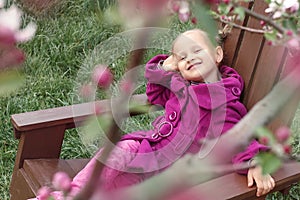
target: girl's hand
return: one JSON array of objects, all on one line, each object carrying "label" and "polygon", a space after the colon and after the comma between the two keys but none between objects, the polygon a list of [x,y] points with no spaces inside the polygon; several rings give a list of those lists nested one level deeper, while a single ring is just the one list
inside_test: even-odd
[{"label": "girl's hand", "polygon": [[273,178],[268,174],[264,175],[262,174],[262,170],[261,166],[258,166],[258,165],[254,167],[249,169],[248,172],[247,179],[248,177],[248,187],[252,187],[255,180],[255,182],[257,186],[257,191],[256,196],[258,196],[258,197],[266,194],[270,191],[275,187],[275,182]]},{"label": "girl's hand", "polygon": [[175,59],[172,55],[168,57],[163,63],[163,64],[162,68],[166,71],[178,71],[177,62],[176,64]]}]

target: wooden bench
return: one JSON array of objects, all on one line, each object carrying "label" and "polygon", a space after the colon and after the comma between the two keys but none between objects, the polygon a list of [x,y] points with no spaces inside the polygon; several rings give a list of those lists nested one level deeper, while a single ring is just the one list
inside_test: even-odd
[{"label": "wooden bench", "polygon": [[[64,136],[66,130],[74,127],[82,122],[89,116],[94,115],[93,106],[94,102],[88,103],[31,112],[12,115],[11,120],[14,128],[15,136],[19,141],[15,164],[10,187],[11,199],[16,200],[26,199],[35,196],[39,188],[44,185],[49,185],[53,174],[58,171],[66,171],[72,178],[88,161],[88,159],[76,159],[64,160],[59,158]],[[276,47],[267,45],[265,40],[261,34],[250,33],[234,29],[227,39],[224,45],[227,56],[227,64],[233,67],[244,77],[245,83],[245,89],[242,100],[248,109],[249,109],[266,94],[271,90],[272,86],[282,78],[286,72],[286,64],[288,57],[287,51],[282,47]],[[235,173],[231,173],[201,184],[193,189],[212,191],[210,199],[256,199],[255,193],[257,188],[248,188],[246,182],[246,177]],[[297,183],[300,179],[300,163],[294,162],[284,164],[282,168],[273,175],[276,181],[276,188],[272,191],[288,191],[292,184]],[[284,110],[270,126],[273,129],[283,124],[289,124],[294,116],[294,112],[298,104],[298,99],[294,99]],[[263,13],[266,6],[262,1],[257,1],[248,5],[257,12]],[[260,22],[250,17],[246,17],[242,24],[249,27],[260,27]],[[142,103],[147,103],[146,95],[143,94],[132,97]],[[73,113],[74,109],[81,112]],[[103,100],[98,103],[103,103],[107,100]]]}]

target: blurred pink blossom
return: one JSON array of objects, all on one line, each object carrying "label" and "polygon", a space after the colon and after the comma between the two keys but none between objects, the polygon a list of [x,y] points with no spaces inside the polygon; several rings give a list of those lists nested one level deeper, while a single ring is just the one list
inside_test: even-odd
[{"label": "blurred pink blossom", "polygon": [[71,188],[71,180],[69,176],[64,172],[57,172],[54,176],[52,182],[54,188],[58,190],[65,191],[63,192],[68,192]]},{"label": "blurred pink blossom", "polygon": [[179,11],[178,12],[179,20],[184,23],[188,21],[190,17],[191,13],[190,12],[189,3],[185,1],[182,1],[180,5]]},{"label": "blurred pink blossom", "polygon": [[19,48],[12,47],[12,48],[5,50],[4,49],[0,55],[0,61],[1,59],[0,65],[0,69],[7,68],[13,66],[18,65],[24,62],[25,58],[25,55],[22,50],[18,49]]},{"label": "blurred pink blossom", "polygon": [[286,154],[291,154],[292,152],[292,147],[289,145],[285,145],[284,144],[283,149]]},{"label": "blurred pink blossom", "polygon": [[290,130],[288,127],[284,126],[281,127],[275,131],[275,135],[277,140],[282,143],[286,141],[290,136],[291,135]]},{"label": "blurred pink blossom", "polygon": [[48,200],[50,196],[51,191],[50,188],[49,188],[45,186],[41,188],[38,190],[38,195],[37,195],[39,200]]},{"label": "blurred pink blossom", "polygon": [[266,9],[265,10],[266,13],[274,13],[273,16],[274,19],[281,17],[284,12],[289,12],[293,13],[299,10],[299,4],[298,0],[271,0],[271,1],[268,8]]},{"label": "blurred pink blossom", "polygon": [[92,78],[93,82],[97,84],[99,88],[107,89],[111,84],[113,80],[113,76],[111,72],[107,66],[101,64],[96,66],[92,75]]},{"label": "blurred pink blossom", "polygon": [[[3,30],[8,33],[10,31],[14,38],[16,42],[25,42],[33,38],[34,35],[36,31],[36,25],[32,22],[29,23],[25,28],[21,29],[22,16],[22,12],[17,6],[13,4],[8,8],[7,9],[1,8],[0,11],[0,30]],[[0,5],[4,3],[1,1]]]},{"label": "blurred pink blossom", "polygon": [[295,54],[298,50],[299,52],[300,48],[299,39],[295,37],[292,38],[288,41],[287,41],[286,45],[290,53]]}]

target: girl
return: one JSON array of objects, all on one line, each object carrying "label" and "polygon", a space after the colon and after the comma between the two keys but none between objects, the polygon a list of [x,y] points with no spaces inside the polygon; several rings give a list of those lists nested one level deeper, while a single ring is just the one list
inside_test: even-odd
[{"label": "girl", "polygon": [[[244,85],[241,76],[233,69],[224,65],[219,65],[223,58],[223,51],[220,46],[214,47],[204,31],[196,29],[185,32],[175,39],[172,49],[172,55],[157,55],[148,62],[146,66],[145,76],[148,81],[146,91],[150,103],[162,105],[165,109],[165,114],[155,119],[152,124],[154,129],[147,131],[139,131],[124,135],[110,156],[99,180],[99,184],[105,190],[111,190],[139,183],[166,169],[175,161],[187,153],[199,153],[200,157],[206,156],[206,152],[201,152],[201,145],[198,140],[218,137],[236,124],[246,113],[246,109],[239,99]],[[273,178],[269,175],[262,175],[261,167],[257,166],[241,173],[248,173],[248,187],[252,186],[255,180],[257,187],[257,197],[269,192],[275,185]],[[72,195],[76,194],[89,178],[96,160],[101,155],[101,151],[89,162],[87,166],[74,177],[72,184]],[[233,156],[233,163],[249,162],[260,150],[268,149],[254,140],[245,151]]]}]

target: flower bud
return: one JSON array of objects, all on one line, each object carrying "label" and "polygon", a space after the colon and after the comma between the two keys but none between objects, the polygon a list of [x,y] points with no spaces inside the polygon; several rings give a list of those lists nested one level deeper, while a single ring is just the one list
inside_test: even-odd
[{"label": "flower bud", "polygon": [[260,24],[261,26],[265,26],[266,24],[266,22],[262,20],[261,19]]},{"label": "flower bud", "polygon": [[263,137],[259,138],[260,143],[264,145],[268,145],[269,141],[268,137],[262,136]]},{"label": "flower bud", "polygon": [[107,66],[103,65],[97,65],[94,70],[92,77],[93,82],[97,84],[99,88],[104,88],[104,89],[108,88],[111,84],[113,80],[113,76],[111,72]]},{"label": "flower bud", "polygon": [[280,127],[280,128],[276,130],[275,134],[276,138],[278,141],[278,142],[282,143],[286,141],[290,136],[291,135],[290,130],[288,127],[284,126]]},{"label": "flower bud", "polygon": [[291,30],[287,30],[286,33],[287,36],[293,36],[293,31]]},{"label": "flower bud", "polygon": [[193,24],[197,24],[197,18],[195,17],[194,16],[191,20],[191,21]]},{"label": "flower bud", "polygon": [[289,145],[285,145],[284,144],[283,149],[286,154],[291,154],[292,152],[292,147]]},{"label": "flower bud", "polygon": [[222,3],[229,4],[230,2],[230,0],[221,0],[224,2]]},{"label": "flower bud", "polygon": [[172,9],[175,13],[179,12],[180,7],[178,3],[177,2],[173,2],[172,5]]},{"label": "flower bud", "polygon": [[57,172],[54,176],[52,182],[53,185],[55,189],[60,190],[66,192],[70,191],[71,187],[71,180],[69,176],[64,172]]}]

